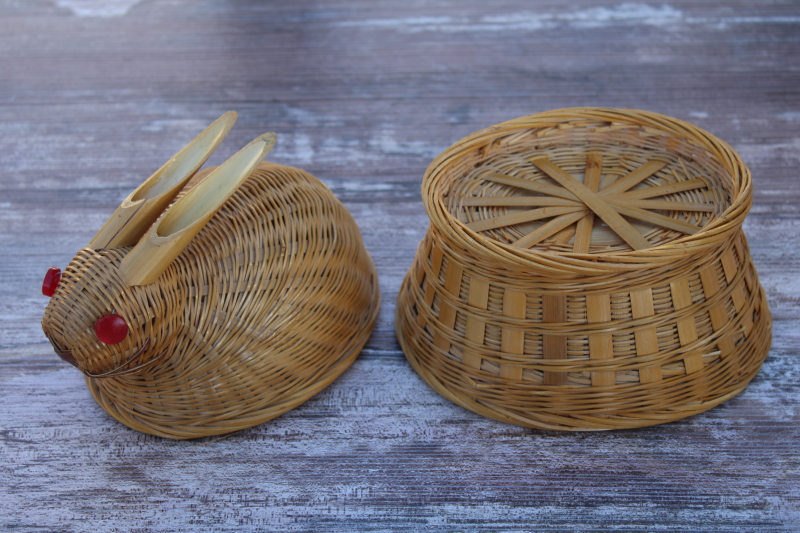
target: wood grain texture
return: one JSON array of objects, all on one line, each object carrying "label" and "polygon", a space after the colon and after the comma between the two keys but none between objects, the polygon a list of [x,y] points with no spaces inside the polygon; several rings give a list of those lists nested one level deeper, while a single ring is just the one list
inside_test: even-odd
[{"label": "wood grain texture", "polygon": [[[800,9],[791,1],[634,3],[501,0],[493,3],[413,0],[399,4],[350,0],[278,2],[41,0],[33,2],[0,1],[0,465],[0,531],[601,531],[796,531],[800,518],[800,260],[800,185]],[[428,224],[418,190],[425,167],[443,149],[469,133],[527,113],[578,105],[648,109],[693,122],[726,140],[744,157],[754,174],[754,206],[744,228],[774,317],[774,347],[761,372],[742,394],[702,415],[659,427],[610,433],[566,434],[530,430],[485,419],[453,405],[429,389],[406,363],[394,337],[392,322],[397,291]],[[172,442],[136,433],[111,420],[92,400],[79,374],[54,355],[38,327],[45,301],[38,291],[47,266],[65,266],[132,190],[210,122],[227,110],[239,111],[239,123],[208,163],[218,164],[262,131],[277,131],[279,140],[269,160],[302,168],[322,179],[353,213],[376,264],[384,297],[379,321],[361,357],[338,381],[302,406],[273,421],[220,440]]]}]

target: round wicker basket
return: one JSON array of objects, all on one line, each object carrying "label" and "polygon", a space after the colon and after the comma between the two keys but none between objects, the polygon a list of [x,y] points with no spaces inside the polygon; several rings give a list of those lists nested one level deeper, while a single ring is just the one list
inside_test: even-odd
[{"label": "round wicker basket", "polygon": [[771,317],[741,227],[751,204],[751,178],[748,168],[726,143],[686,122],[644,111],[576,108],[531,115],[482,130],[456,143],[433,161],[423,180],[423,200],[432,223],[399,292],[396,320],[398,338],[411,365],[429,385],[450,400],[473,411],[498,420],[542,429],[593,430],[641,427],[680,419],[706,410],[741,392],[763,363],[771,344]]}]

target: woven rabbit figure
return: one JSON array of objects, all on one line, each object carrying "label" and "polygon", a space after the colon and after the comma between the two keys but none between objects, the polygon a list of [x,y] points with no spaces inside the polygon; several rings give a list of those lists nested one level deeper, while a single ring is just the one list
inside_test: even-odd
[{"label": "woven rabbit figure", "polygon": [[[377,275],[351,214],[319,180],[298,169],[260,162],[275,143],[275,134],[262,135],[217,168],[195,174],[231,128],[237,114],[229,112],[217,120],[130,195],[90,243],[72,261],[62,275],[54,268],[47,275],[42,291],[51,297],[41,325],[57,354],[83,372],[92,395],[112,417],[136,430],[177,440],[226,433],[254,426],[292,409],[326,387],[354,361],[368,338],[379,308]],[[194,175],[194,187],[174,199]]]}]

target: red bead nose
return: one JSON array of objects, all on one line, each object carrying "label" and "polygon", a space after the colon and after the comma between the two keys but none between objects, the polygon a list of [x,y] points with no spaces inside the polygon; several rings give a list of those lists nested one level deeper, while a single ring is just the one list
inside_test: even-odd
[{"label": "red bead nose", "polygon": [[42,287],[42,294],[49,297],[53,296],[60,281],[61,277],[61,270],[55,267],[51,267],[47,272],[44,279]]},{"label": "red bead nose", "polygon": [[129,329],[127,323],[120,315],[112,314],[99,319],[95,325],[95,331],[99,340],[105,344],[111,345],[120,343],[127,336]]}]

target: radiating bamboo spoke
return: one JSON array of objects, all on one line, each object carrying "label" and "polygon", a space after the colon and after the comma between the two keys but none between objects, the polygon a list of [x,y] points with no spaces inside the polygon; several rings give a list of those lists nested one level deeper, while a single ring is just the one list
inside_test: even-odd
[{"label": "radiating bamboo spoke", "polygon": [[561,198],[524,196],[502,196],[498,197],[462,197],[461,204],[466,207],[496,206],[505,207],[534,207],[557,206],[575,206],[579,207],[583,204],[576,200],[574,201]]},{"label": "radiating bamboo spoke", "polygon": [[545,157],[539,157],[530,161],[580,199],[616,233],[632,247],[636,250],[650,248],[651,244],[612,207],[608,203],[549,160]]},{"label": "radiating bamboo spoke", "polygon": [[656,172],[665,167],[669,163],[662,161],[654,160],[650,160],[642,166],[636,169],[612,184],[603,191],[604,196],[609,195],[618,194],[626,191],[633,187]]},{"label": "radiating bamboo spoke", "polygon": [[512,245],[524,248],[529,248],[542,241],[559,231],[574,223],[588,213],[588,210],[583,209],[576,212],[559,216],[541,226],[532,232],[515,241]]},{"label": "radiating bamboo spoke", "polygon": [[543,219],[552,219],[512,243],[516,247],[530,248],[548,239],[553,243],[564,245],[574,236],[572,252],[582,254],[589,253],[594,229],[594,216],[599,217],[613,231],[636,251],[653,246],[625,217],[688,234],[694,234],[703,228],[680,219],[657,214],[653,210],[712,213],[716,210],[712,203],[655,199],[669,195],[708,187],[706,182],[698,178],[680,182],[634,190],[630,190],[667,166],[667,161],[651,160],[615,181],[609,175],[602,180],[603,154],[593,153],[587,155],[583,183],[544,156],[535,157],[529,161],[559,185],[553,185],[497,173],[481,176],[482,180],[538,193],[542,196],[514,196],[462,197],[458,200],[463,208],[478,207],[534,207],[538,208],[470,222],[466,226],[477,232],[487,231]]},{"label": "radiating bamboo spoke", "polygon": [[661,200],[635,200],[623,199],[623,197],[613,197],[613,199],[605,198],[611,204],[613,200],[626,206],[646,209],[684,211],[699,212],[714,212],[715,208],[714,204],[707,204],[677,201]]},{"label": "radiating bamboo spoke", "polygon": [[468,223],[467,227],[477,232],[489,230],[537,220],[582,210],[582,206],[571,206],[567,207],[548,207],[486,219]]},{"label": "radiating bamboo spoke", "polygon": [[[691,180],[664,185],[626,192],[615,196],[629,200],[650,198],[707,187],[707,183],[700,179]],[[605,196],[602,190],[599,195]]]},{"label": "radiating bamboo spoke", "polygon": [[618,212],[626,216],[634,218],[689,234],[693,234],[702,229],[698,226],[676,219],[654,213],[641,209],[614,203],[614,206]]},{"label": "radiating bamboo spoke", "polygon": [[558,197],[577,201],[578,199],[575,195],[566,190],[561,187],[546,184],[535,181],[531,181],[520,178],[495,173],[490,175],[482,176],[484,180],[542,193]]},{"label": "radiating bamboo spoke", "polygon": [[[590,212],[578,221],[573,246],[573,252],[578,253],[588,253],[590,249],[591,240],[594,222],[594,213]],[[588,155],[584,181],[584,183],[589,190],[596,193],[599,189],[602,167],[603,158],[602,154],[597,154],[593,153]]]},{"label": "radiating bamboo spoke", "polygon": [[[565,244],[575,235],[576,231],[576,226],[577,225],[573,224],[561,230],[552,236],[552,242],[556,244]],[[584,215],[585,219],[588,215]],[[583,220],[583,218],[578,221]]]}]

